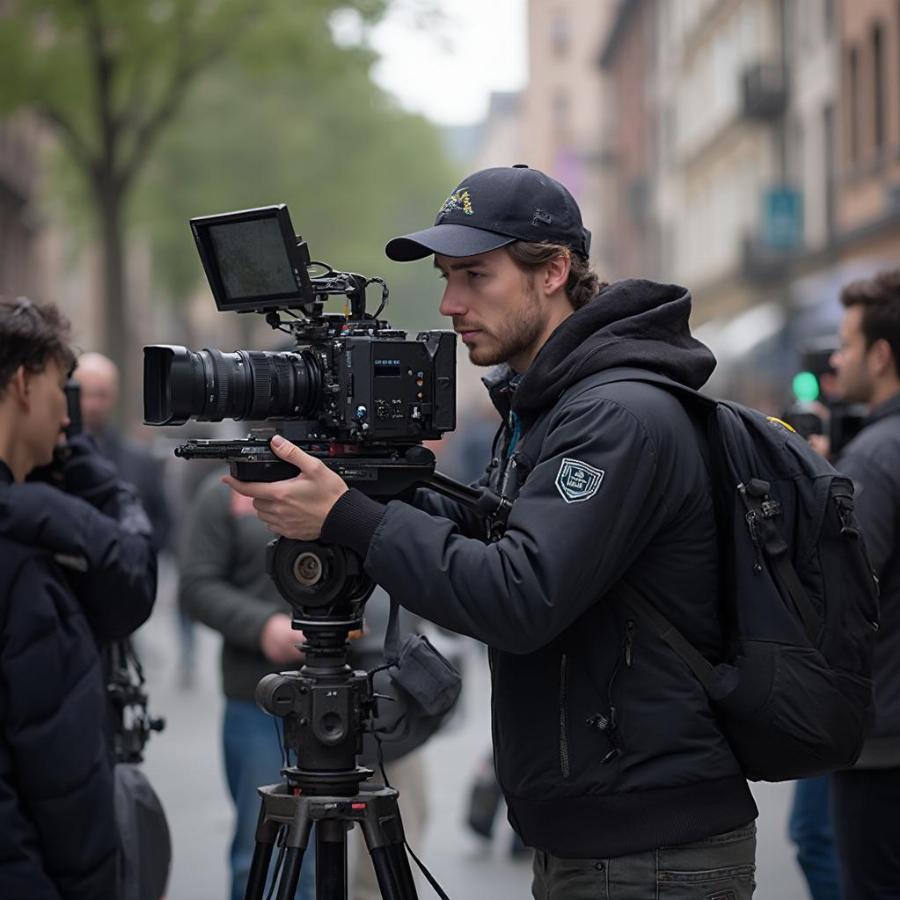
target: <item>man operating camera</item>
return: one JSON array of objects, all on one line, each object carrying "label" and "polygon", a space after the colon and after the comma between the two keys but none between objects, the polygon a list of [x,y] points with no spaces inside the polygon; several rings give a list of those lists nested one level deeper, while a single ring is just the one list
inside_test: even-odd
[{"label": "man operating camera", "polygon": [[385,252],[394,261],[431,257],[445,284],[441,307],[478,366],[500,366],[484,380],[505,424],[482,484],[512,505],[507,519],[490,527],[456,502],[419,490],[412,505],[397,500],[382,504],[348,486],[324,463],[281,437],[272,439],[273,452],[302,470],[294,479],[268,484],[225,481],[253,500],[259,516],[274,532],[299,540],[321,539],[351,549],[364,558],[366,572],[404,607],[442,626],[483,641],[490,647],[493,685],[493,732],[498,774],[514,829],[535,852],[533,893],[536,898],[595,898],[611,888],[621,898],[653,897],[660,883],[679,884],[684,897],[750,897],[753,889],[756,809],[744,777],[711,711],[704,688],[614,596],[624,579],[654,602],[695,646],[712,654],[722,638],[717,611],[718,550],[709,479],[693,425],[676,397],[652,385],[636,382],[586,383],[594,373],[621,366],[650,370],[697,389],[708,379],[716,360],[689,332],[690,294],[680,287],[637,280],[603,285],[589,267],[590,238],[575,200],[562,185],[537,170],[520,166],[479,171],[463,181],[440,208],[434,227],[389,241]]}]

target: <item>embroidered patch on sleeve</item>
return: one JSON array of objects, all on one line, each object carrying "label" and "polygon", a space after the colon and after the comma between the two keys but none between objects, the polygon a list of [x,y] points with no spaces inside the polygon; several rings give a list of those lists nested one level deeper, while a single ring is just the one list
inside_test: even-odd
[{"label": "embroidered patch on sleeve", "polygon": [[575,459],[563,458],[555,482],[558,491],[567,503],[574,503],[588,500],[596,494],[604,478],[605,470],[598,469]]}]

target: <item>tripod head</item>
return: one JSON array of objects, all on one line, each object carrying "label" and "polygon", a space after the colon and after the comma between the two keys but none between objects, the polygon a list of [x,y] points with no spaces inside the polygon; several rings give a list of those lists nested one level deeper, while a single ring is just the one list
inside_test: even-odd
[{"label": "tripod head", "polygon": [[300,671],[266,675],[258,684],[256,694],[257,705],[270,714],[284,719],[284,749],[295,754],[297,763],[282,770],[289,784],[311,795],[355,795],[360,783],[370,777],[373,771],[355,764],[361,749],[363,731],[376,712],[376,699],[367,673],[352,670],[347,661],[349,632],[363,628],[363,607],[375,585],[363,572],[361,559],[352,551],[314,541],[308,542],[279,538],[268,545],[267,569],[280,593],[293,607],[292,627],[305,633],[305,662]]},{"label": "tripod head", "polygon": [[[312,795],[353,795],[372,770],[355,765],[366,730],[373,730],[378,698],[368,674],[353,671],[347,662],[349,632],[362,628],[364,607],[375,586],[365,573],[362,559],[351,550],[317,541],[298,541],[279,537],[267,549],[267,571],[292,610],[292,627],[305,633],[305,663],[299,671],[268,675],[259,682],[256,694],[257,704],[265,711],[284,720],[284,744],[289,757],[292,751],[298,762],[282,771],[288,783]],[[324,463],[371,496],[389,499],[423,484],[477,508],[484,495],[435,473],[433,453],[419,444],[400,453],[395,451],[380,457],[318,454]],[[267,458],[244,459],[232,468],[233,476],[250,481],[256,469],[275,480]]]}]

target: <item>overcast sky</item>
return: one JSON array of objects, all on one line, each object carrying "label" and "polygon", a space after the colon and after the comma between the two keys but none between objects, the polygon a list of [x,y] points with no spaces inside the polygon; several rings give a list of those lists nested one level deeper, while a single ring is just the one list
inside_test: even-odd
[{"label": "overcast sky", "polygon": [[376,30],[374,43],[384,59],[373,72],[379,84],[397,96],[406,108],[423,114],[441,124],[471,124],[484,118],[490,92],[516,90],[524,86],[526,75],[526,0],[437,0],[445,20],[437,31],[432,25],[423,30],[416,28],[413,19],[418,0],[401,0],[395,12]]}]

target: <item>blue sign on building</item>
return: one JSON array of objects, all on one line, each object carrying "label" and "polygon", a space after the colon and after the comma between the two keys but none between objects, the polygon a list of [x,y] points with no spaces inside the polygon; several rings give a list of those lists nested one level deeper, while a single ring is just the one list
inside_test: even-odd
[{"label": "blue sign on building", "polygon": [[763,223],[762,236],[764,244],[769,248],[781,250],[789,250],[799,247],[803,240],[803,200],[801,191],[790,187],[782,186],[768,189],[764,193]]}]

